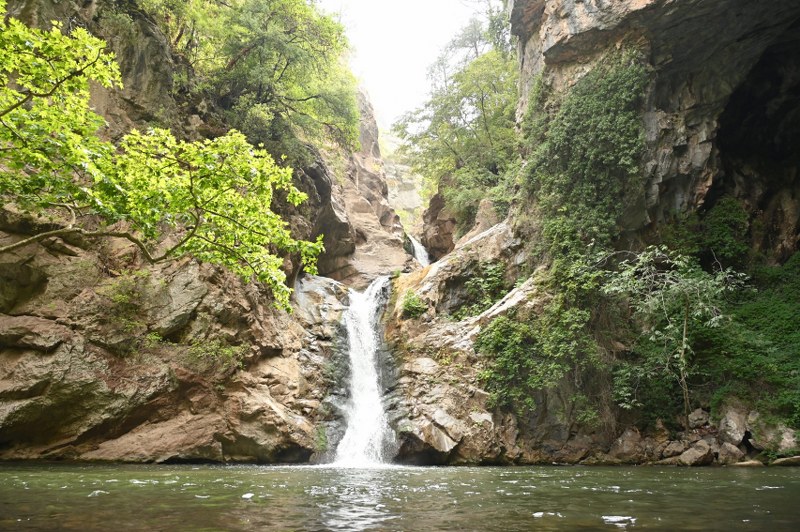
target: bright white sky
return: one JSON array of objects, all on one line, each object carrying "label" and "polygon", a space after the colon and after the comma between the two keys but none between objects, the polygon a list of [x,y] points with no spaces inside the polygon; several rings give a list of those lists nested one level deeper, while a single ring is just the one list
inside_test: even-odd
[{"label": "bright white sky", "polygon": [[369,94],[381,129],[388,129],[392,123],[404,113],[420,106],[425,100],[428,93],[427,70],[444,47],[484,4],[474,0],[317,0],[323,10],[332,14],[344,24],[354,53],[350,63],[353,71]]}]

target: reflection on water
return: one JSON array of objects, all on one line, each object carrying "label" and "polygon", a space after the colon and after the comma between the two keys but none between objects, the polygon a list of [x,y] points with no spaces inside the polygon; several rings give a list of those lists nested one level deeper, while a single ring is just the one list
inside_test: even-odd
[{"label": "reflection on water", "polygon": [[101,466],[1,464],[0,473],[0,529],[56,530],[483,530],[659,529],[664,530],[796,530],[800,521],[800,469],[788,468],[739,469],[603,468],[562,467],[500,468],[423,468],[395,467],[347,469],[333,467],[185,466]]}]

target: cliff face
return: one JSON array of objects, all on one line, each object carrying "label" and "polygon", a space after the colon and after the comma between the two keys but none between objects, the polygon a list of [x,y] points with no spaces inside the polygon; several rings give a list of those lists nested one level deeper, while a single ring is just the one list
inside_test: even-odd
[{"label": "cliff face", "polygon": [[[304,275],[297,281],[292,315],[275,309],[268,293],[255,284],[247,285],[222,269],[187,259],[160,265],[148,265],[128,242],[115,239],[91,241],[55,238],[0,256],[0,459],[35,458],[141,461],[199,461],[304,462],[327,451],[327,427],[336,430],[346,357],[340,323],[347,300],[347,287],[329,279]],[[119,62],[125,88],[121,92],[93,89],[92,104],[109,122],[104,134],[114,140],[134,127],[169,126],[179,137],[200,138],[224,132],[224,126],[209,111],[207,102],[173,93],[173,79],[184,67],[154,23],[132,5],[100,0],[77,7],[73,4],[34,0],[10,3],[9,11],[30,24],[42,25],[53,19],[81,25],[108,41]],[[295,185],[310,197],[300,208],[280,208],[297,238],[310,239],[324,233],[326,250],[319,262],[320,271],[358,286],[374,275],[402,268],[407,260],[396,215],[388,206],[377,144],[377,131],[368,102],[362,100],[362,152],[348,157],[346,167],[337,169],[322,158],[294,173]],[[0,243],[10,243],[43,229],[40,223],[5,206],[0,213]],[[286,266],[293,283],[300,271],[287,261]],[[116,24],[124,14],[124,33]]]},{"label": "cliff face", "polygon": [[[553,95],[564,95],[578,80],[619,48],[636,48],[646,57],[648,82],[642,110],[646,144],[642,160],[646,183],[643,194],[617,223],[623,239],[648,242],[667,223],[691,212],[702,215],[724,197],[735,197],[746,211],[751,249],[778,263],[797,251],[800,240],[800,153],[796,149],[800,132],[800,3],[782,0],[767,3],[735,0],[515,0],[509,4],[513,32],[519,39],[521,79],[518,119],[524,121],[535,89],[544,85]],[[577,421],[571,396],[602,394],[593,382],[562,382],[533,398],[537,408],[527,416],[514,417],[491,407],[479,377],[486,360],[474,351],[477,333],[496,316],[536,313],[552,296],[535,275],[479,316],[458,320],[446,315],[463,301],[464,287],[478,260],[498,261],[512,273],[527,260],[521,249],[530,243],[503,223],[453,244],[452,238],[441,238],[447,208],[435,196],[426,214],[427,244],[441,262],[397,281],[398,297],[389,332],[401,354],[396,417],[403,460],[442,463],[548,462],[629,463],[651,461],[682,465],[737,462],[744,450],[763,449],[769,439],[773,449],[789,450],[798,445],[795,432],[785,427],[770,428],[743,404],[724,407],[715,420],[699,409],[690,416],[690,431],[674,442],[662,425],[645,437],[629,425],[630,421],[610,400],[598,406],[599,423],[592,427]],[[402,294],[410,288],[429,308],[417,319],[403,314]]]},{"label": "cliff face", "polygon": [[725,192],[744,201],[755,225],[765,229],[753,232],[753,247],[782,260],[797,248],[798,227],[798,155],[795,149],[800,124],[799,77],[798,72],[800,5],[790,0],[761,3],[739,0],[582,0],[514,0],[511,4],[512,32],[520,38],[521,86],[520,117],[524,114],[533,83],[540,76],[557,91],[564,91],[604,55],[626,42],[646,52],[652,70],[644,114],[647,149],[644,159],[647,179],[646,193],[637,209],[622,220],[625,230],[636,231],[680,213],[710,207]]},{"label": "cliff face", "polygon": [[[403,248],[404,231],[399,217],[389,203],[389,193],[384,165],[379,147],[378,128],[372,107],[366,95],[361,92],[358,99],[361,116],[360,140],[361,150],[347,157],[344,173],[337,186],[348,219],[352,225],[355,237],[355,245],[351,254],[340,258],[320,273],[359,288],[364,288],[376,277],[406,268],[410,257]],[[329,240],[337,242],[335,234]]]}]

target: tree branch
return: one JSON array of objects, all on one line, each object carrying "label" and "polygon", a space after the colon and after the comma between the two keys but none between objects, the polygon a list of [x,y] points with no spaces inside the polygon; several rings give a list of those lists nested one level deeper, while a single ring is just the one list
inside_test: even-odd
[{"label": "tree branch", "polygon": [[102,50],[98,50],[96,58],[83,66],[69,73],[68,75],[54,83],[50,90],[42,93],[36,92],[29,90],[19,92],[26,95],[24,98],[13,104],[0,112],[0,118],[31,101],[34,97],[41,98],[47,98],[53,95],[63,84],[72,79],[83,75],[87,69],[96,64],[100,59],[102,55]]}]

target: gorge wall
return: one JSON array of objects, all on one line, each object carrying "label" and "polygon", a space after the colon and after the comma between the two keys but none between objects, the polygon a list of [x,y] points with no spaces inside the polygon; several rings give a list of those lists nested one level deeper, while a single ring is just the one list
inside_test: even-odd
[{"label": "gorge wall", "polygon": [[[268,291],[257,284],[246,284],[225,270],[187,258],[165,264],[149,265],[130,242],[113,238],[100,241],[52,238],[0,256],[0,459],[67,459],[145,462],[190,461],[305,462],[328,451],[326,426],[337,427],[347,361],[341,322],[347,299],[347,286],[323,277],[304,275],[288,259],[284,264],[296,289],[292,302],[293,315],[274,308]],[[361,152],[318,155],[306,167],[294,169],[294,182],[310,199],[298,207],[278,207],[297,238],[312,239],[323,233],[326,250],[319,262],[320,273],[358,287],[376,274],[403,269],[411,258],[403,250],[402,229],[388,204],[374,118],[368,100],[361,98]],[[222,134],[227,128],[206,99],[174,92],[173,79],[187,67],[155,24],[132,2],[97,1],[80,4],[34,0],[10,2],[9,13],[32,25],[46,25],[52,20],[85,27],[107,41],[119,60],[125,89],[111,91],[93,87],[92,104],[108,123],[102,134],[115,140],[134,127],[166,126],[188,140]],[[0,243],[12,243],[43,229],[54,228],[58,222],[41,221],[5,204],[0,212]],[[121,15],[130,22],[122,33],[116,25]]]},{"label": "gorge wall", "polygon": [[[347,303],[347,286],[361,288],[377,275],[397,274],[386,320],[393,372],[387,369],[389,419],[399,435],[398,461],[418,464],[625,463],[657,462],[686,465],[737,462],[754,449],[797,447],[794,431],[769,425],[750,405],[727,405],[712,418],[702,409],[692,413],[692,434],[679,437],[661,426],[643,435],[607,400],[600,427],[583,424],[576,418],[574,395],[593,386],[592,381],[566,382],[536,395],[537,410],[526,418],[495,407],[484,385],[487,360],[475,350],[476,335],[496,317],[538,312],[553,296],[538,275],[541,265],[531,263],[528,238],[513,215],[529,209],[523,204],[503,223],[481,214],[474,230],[455,242],[453,218],[441,196],[435,196],[427,212],[423,241],[437,262],[417,272],[403,248],[403,229],[390,205],[375,123],[368,100],[361,96],[361,151],[347,155],[319,147],[315,161],[295,170],[295,185],[310,196],[305,205],[280,208],[298,238],[311,239],[323,233],[326,250],[319,262],[320,277],[304,275],[287,259],[285,266],[296,287],[292,316],[273,307],[268,293],[218,268],[187,259],[156,266],[145,263],[133,245],[120,240],[49,239],[0,257],[0,459],[41,458],[146,462],[191,461],[302,462],[323,458],[341,435],[342,384],[347,371],[341,318]],[[648,86],[644,106],[646,190],[620,222],[621,235],[631,242],[649,242],[664,224],[685,213],[706,211],[724,197],[735,197],[747,207],[750,247],[779,263],[797,250],[800,207],[797,142],[800,125],[800,5],[789,0],[760,3],[742,0],[516,0],[509,5],[513,32],[518,38],[521,75],[519,118],[525,117],[533,87],[543,80],[556,92],[565,92],[613,50],[634,45],[648,60]],[[184,138],[209,138],[226,130],[205,99],[173,93],[173,77],[187,68],[154,23],[130,2],[94,1],[80,5],[43,0],[11,1],[8,10],[32,25],[56,19],[84,26],[108,41],[120,60],[125,90],[93,92],[93,104],[109,123],[104,135],[116,139],[131,128],[165,123]],[[470,317],[457,313],[471,298],[466,283],[479,276],[486,264],[502,264],[502,299]],[[10,243],[50,225],[4,206],[0,214],[0,243]],[[412,318],[404,308],[407,293],[418,296],[424,311]],[[113,24],[120,9],[134,21],[125,35]]]},{"label": "gorge wall", "polygon": [[[781,263],[797,251],[800,240],[800,199],[797,140],[800,129],[800,82],[797,59],[800,55],[800,3],[789,1],[762,3],[736,0],[513,0],[509,6],[512,33],[517,37],[521,73],[518,121],[524,125],[534,93],[544,85],[551,94],[564,95],[586,74],[619,49],[636,49],[646,62],[647,86],[641,111],[645,146],[642,159],[645,187],[618,223],[621,250],[659,241],[659,234],[671,223],[693,213],[702,217],[723,198],[735,198],[746,212],[748,249],[772,263]],[[481,376],[490,364],[475,348],[476,335],[497,316],[537,314],[555,295],[540,273],[546,265],[531,260],[531,240],[537,237],[532,205],[516,205],[507,221],[454,244],[452,219],[441,196],[435,196],[426,214],[425,242],[440,262],[399,279],[389,334],[401,354],[395,413],[402,444],[400,459],[441,463],[537,463],[541,462],[598,463],[658,462],[683,465],[736,462],[753,449],[791,450],[797,447],[796,433],[785,426],[770,427],[749,404],[726,404],[709,419],[707,406],[691,415],[691,430],[677,438],[660,424],[647,435],[632,427],[631,418],[608,399],[599,406],[600,425],[590,426],[578,420],[574,396],[600,394],[606,374],[590,375],[578,382],[564,382],[533,397],[536,408],[529,416],[514,416],[492,407]],[[504,265],[507,289],[521,276],[529,278],[490,308],[473,317],[461,318],[456,311],[468,300],[466,284],[477,276],[481,261]],[[421,299],[425,311],[413,317],[404,309],[403,295],[407,290]]]},{"label": "gorge wall", "polygon": [[647,180],[646,193],[637,209],[624,218],[624,229],[634,231],[668,220],[683,212],[709,208],[725,192],[742,200],[764,230],[753,234],[753,246],[783,260],[796,249],[798,232],[797,185],[798,154],[793,148],[798,132],[798,90],[800,86],[797,69],[799,5],[788,0],[763,4],[739,0],[676,0],[574,1],[516,0],[511,3],[512,32],[519,37],[521,80],[520,116],[524,115],[532,86],[540,76],[557,91],[565,90],[607,53],[627,43],[645,52],[651,71],[644,118],[646,135],[645,171]]}]

